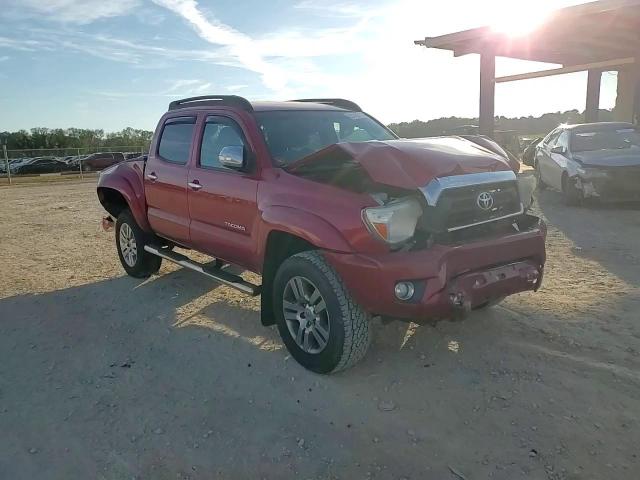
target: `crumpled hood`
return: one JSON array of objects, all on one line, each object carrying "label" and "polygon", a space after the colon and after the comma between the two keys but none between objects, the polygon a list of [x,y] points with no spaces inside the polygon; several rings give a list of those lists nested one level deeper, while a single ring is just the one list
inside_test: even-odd
[{"label": "crumpled hood", "polygon": [[636,147],[632,147],[626,149],[604,150],[581,152],[576,152],[573,156],[574,159],[587,166],[617,167],[634,166],[640,166],[640,148]]},{"label": "crumpled hood", "polygon": [[438,177],[493,171],[511,170],[506,160],[494,153],[480,146],[461,138],[451,137],[435,137],[420,139],[380,141],[335,144],[291,164],[287,169],[292,173],[323,163],[334,165],[338,169],[341,165],[357,163],[364,168],[374,182],[400,188],[415,189],[425,186],[431,180]]}]

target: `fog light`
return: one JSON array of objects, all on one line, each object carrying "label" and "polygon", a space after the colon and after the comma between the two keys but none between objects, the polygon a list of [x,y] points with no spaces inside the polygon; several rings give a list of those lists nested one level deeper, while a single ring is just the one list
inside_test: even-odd
[{"label": "fog light", "polygon": [[400,300],[406,301],[410,299],[414,295],[415,289],[413,283],[409,282],[400,282],[395,285],[394,293],[396,297]]}]

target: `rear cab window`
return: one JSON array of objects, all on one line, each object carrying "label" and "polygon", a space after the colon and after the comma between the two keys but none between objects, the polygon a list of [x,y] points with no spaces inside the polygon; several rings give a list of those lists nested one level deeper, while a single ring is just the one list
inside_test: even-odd
[{"label": "rear cab window", "polygon": [[195,116],[191,117],[177,117],[167,119],[164,125],[158,146],[157,155],[163,160],[173,163],[184,165],[188,162],[190,154],[196,120]]}]

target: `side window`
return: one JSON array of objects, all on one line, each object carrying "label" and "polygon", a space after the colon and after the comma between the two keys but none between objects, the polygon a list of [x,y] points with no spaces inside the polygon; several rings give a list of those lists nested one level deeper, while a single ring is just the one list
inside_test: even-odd
[{"label": "side window", "polygon": [[566,148],[568,151],[569,145],[569,134],[567,131],[563,131],[559,137],[557,142],[556,143],[557,146],[562,146]]},{"label": "side window", "polygon": [[163,159],[170,162],[184,165],[188,162],[195,123],[195,117],[181,117],[167,120],[164,126],[158,148],[158,155]]},{"label": "side window", "polygon": [[232,171],[219,163],[219,156],[223,148],[230,146],[246,146],[241,129],[233,120],[223,117],[208,117],[206,121],[201,144],[199,166],[207,168],[222,169]]},{"label": "side window", "polygon": [[548,147],[552,147],[556,145],[556,141],[561,133],[561,130],[560,130],[552,132],[547,138],[546,138],[544,142]]}]

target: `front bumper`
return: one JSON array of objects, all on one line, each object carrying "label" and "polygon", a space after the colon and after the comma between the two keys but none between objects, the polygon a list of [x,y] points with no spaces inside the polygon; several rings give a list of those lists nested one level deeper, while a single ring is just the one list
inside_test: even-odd
[{"label": "front bumper", "polygon": [[[389,253],[373,255],[326,252],[327,261],[335,268],[358,303],[371,313],[391,317],[409,319],[418,322],[440,317],[447,317],[462,309],[467,310],[481,306],[491,301],[519,292],[538,289],[541,284],[545,259],[546,225],[536,218],[534,224],[527,230],[471,243],[456,245],[435,245],[430,248],[418,251]],[[401,281],[412,281],[416,287],[413,297],[407,301],[398,300],[394,293],[395,284]]]},{"label": "front bumper", "polygon": [[593,177],[578,176],[578,188],[581,189],[585,198],[597,198],[603,201],[640,201],[640,169],[634,169],[634,171],[615,173],[609,173],[600,177],[593,178]]}]

